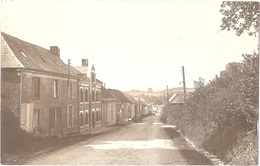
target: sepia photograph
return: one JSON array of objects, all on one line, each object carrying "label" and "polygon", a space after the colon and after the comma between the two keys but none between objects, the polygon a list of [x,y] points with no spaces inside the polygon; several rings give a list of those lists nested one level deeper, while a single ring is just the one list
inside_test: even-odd
[{"label": "sepia photograph", "polygon": [[258,165],[259,91],[259,2],[255,1],[144,0],[1,0],[1,165],[8,165]]}]

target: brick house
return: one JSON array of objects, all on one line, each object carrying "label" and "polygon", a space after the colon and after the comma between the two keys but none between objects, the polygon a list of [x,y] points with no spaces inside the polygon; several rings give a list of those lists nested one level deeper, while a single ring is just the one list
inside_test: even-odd
[{"label": "brick house", "polygon": [[86,59],[82,59],[82,66],[78,67],[75,67],[77,75],[79,76],[78,88],[79,94],[78,93],[79,103],[79,116],[80,132],[83,133],[102,126],[101,122],[102,118],[101,94],[101,88],[103,83],[97,79],[96,78],[96,74],[95,69],[93,64],[92,67],[90,71],[89,72],[88,60]]},{"label": "brick house", "polygon": [[2,49],[1,54],[2,58],[1,65],[1,88],[2,104],[1,109],[5,111],[11,111],[16,116],[21,128],[30,133],[37,129],[41,128],[44,131],[46,135],[64,135],[79,132],[79,127],[78,96],[77,98],[78,90],[78,77],[74,71],[75,70],[68,70],[68,66],[60,58],[60,49],[56,46],[51,46],[49,50],[21,40],[2,32],[1,35]]}]

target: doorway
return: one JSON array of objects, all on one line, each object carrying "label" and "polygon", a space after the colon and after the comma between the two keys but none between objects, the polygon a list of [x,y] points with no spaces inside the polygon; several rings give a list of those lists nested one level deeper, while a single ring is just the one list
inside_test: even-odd
[{"label": "doorway", "polygon": [[61,107],[52,107],[54,108],[50,108],[49,113],[49,134],[52,135],[61,135],[62,133],[62,124],[61,126],[62,118],[62,111]]}]

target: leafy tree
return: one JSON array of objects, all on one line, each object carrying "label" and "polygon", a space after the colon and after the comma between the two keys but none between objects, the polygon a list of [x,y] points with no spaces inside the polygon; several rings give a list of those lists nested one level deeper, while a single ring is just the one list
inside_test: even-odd
[{"label": "leafy tree", "polygon": [[198,81],[194,81],[194,88],[197,89],[201,88],[205,86],[205,79],[204,79],[200,77],[199,76],[199,80]]},{"label": "leafy tree", "polygon": [[235,30],[237,35],[239,36],[246,30],[250,36],[255,35],[255,37],[259,29],[259,2],[245,2],[227,1],[223,1],[221,5],[220,14],[221,12],[224,17],[222,19],[221,30],[227,30],[229,31],[231,29]]}]

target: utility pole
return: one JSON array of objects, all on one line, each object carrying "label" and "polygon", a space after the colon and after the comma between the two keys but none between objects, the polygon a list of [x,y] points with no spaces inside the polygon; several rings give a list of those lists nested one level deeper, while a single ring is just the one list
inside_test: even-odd
[{"label": "utility pole", "polygon": [[184,98],[184,104],[186,104],[186,89],[185,76],[184,66],[182,66],[182,70],[183,80],[183,84]]}]

